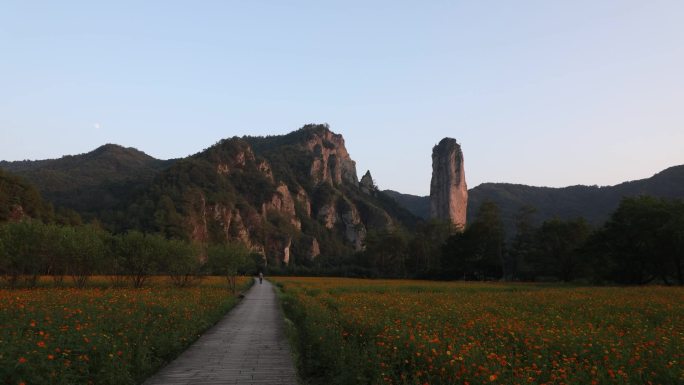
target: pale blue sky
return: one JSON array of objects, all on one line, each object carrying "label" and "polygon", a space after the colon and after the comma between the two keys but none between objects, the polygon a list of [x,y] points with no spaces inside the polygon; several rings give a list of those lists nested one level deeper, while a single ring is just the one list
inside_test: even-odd
[{"label": "pale blue sky", "polygon": [[55,1],[5,0],[0,5],[0,159],[11,160],[48,158],[86,152],[106,142],[135,147],[161,159],[193,154],[228,136],[287,133],[309,122],[329,123],[333,131],[343,134],[361,175],[370,168],[380,187],[418,194],[428,194],[432,146],[447,135],[462,143],[469,187],[488,181],[554,186],[581,184],[607,185],[646,177],[671,165],[684,164],[684,0],[442,1]]}]

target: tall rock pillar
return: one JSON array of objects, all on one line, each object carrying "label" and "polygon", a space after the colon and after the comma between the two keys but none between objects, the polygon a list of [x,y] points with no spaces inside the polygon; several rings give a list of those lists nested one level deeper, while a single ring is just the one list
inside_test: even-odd
[{"label": "tall rock pillar", "polygon": [[465,176],[463,153],[460,146],[454,138],[444,138],[438,145],[434,147],[432,156],[433,168],[430,197],[431,207],[431,218],[452,222],[456,226],[461,229],[465,228],[467,207],[468,193]]}]

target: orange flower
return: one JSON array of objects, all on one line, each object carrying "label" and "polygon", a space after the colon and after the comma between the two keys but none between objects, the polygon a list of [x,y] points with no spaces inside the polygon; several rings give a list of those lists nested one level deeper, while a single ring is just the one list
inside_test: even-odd
[{"label": "orange flower", "polygon": [[23,357],[20,357],[18,360],[19,364],[23,364],[23,363],[27,362],[27,359]]}]

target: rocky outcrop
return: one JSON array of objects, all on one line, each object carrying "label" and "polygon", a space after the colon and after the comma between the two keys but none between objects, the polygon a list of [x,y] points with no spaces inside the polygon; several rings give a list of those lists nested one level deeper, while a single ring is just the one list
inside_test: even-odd
[{"label": "rocky outcrop", "polygon": [[468,197],[464,166],[464,157],[460,146],[455,139],[446,138],[433,148],[433,171],[430,194],[431,218],[452,222],[458,228],[463,229],[466,224],[466,217]]},{"label": "rocky outcrop", "polygon": [[187,224],[190,228],[190,236],[191,240],[201,243],[206,243],[209,239],[207,223],[207,214],[206,201],[204,195],[200,195],[198,200],[192,204],[187,217]]},{"label": "rocky outcrop", "polygon": [[312,153],[314,158],[310,170],[310,174],[315,184],[326,183],[335,185],[339,185],[343,183],[358,184],[358,178],[356,172],[356,164],[350,157],[346,149],[344,139],[341,135],[332,132],[326,128],[316,131],[308,139],[305,144],[306,148]]},{"label": "rocky outcrop", "polygon": [[346,240],[350,242],[354,247],[355,250],[359,251],[363,249],[363,243],[366,237],[366,228],[361,221],[361,219],[357,209],[353,205],[349,209],[341,214],[340,219],[344,226]]},{"label": "rocky outcrop", "polygon": [[221,240],[233,240],[239,241],[255,251],[262,249],[262,246],[254,243],[251,238],[248,226],[244,221],[240,210],[228,207],[221,204],[208,205],[203,194],[201,194],[193,205],[193,210],[188,214],[187,223],[191,230],[190,235],[191,240],[202,243],[207,243],[210,239],[210,223],[215,223],[222,233]]},{"label": "rocky outcrop", "polygon": [[288,265],[290,262],[290,250],[292,243],[292,239],[288,237],[287,243],[283,249],[282,254],[282,260],[285,265]]},{"label": "rocky outcrop", "polygon": [[267,177],[270,181],[274,181],[274,179],[272,171],[270,164],[266,161],[265,160],[261,160],[257,163],[257,167],[260,172]]},{"label": "rocky outcrop", "polygon": [[277,211],[287,217],[292,225],[299,230],[301,230],[301,221],[296,216],[295,204],[288,187],[283,182],[276,188],[276,192],[273,196],[270,201],[266,202],[262,205],[262,215],[265,219],[269,210]]},{"label": "rocky outcrop", "polygon": [[300,186],[295,197],[297,201],[302,207],[307,216],[307,217],[311,217],[312,208],[311,207],[311,202],[308,195],[304,189]]},{"label": "rocky outcrop", "polygon": [[317,216],[317,220],[326,228],[330,230],[333,229],[338,219],[336,210],[334,205],[330,204],[321,207],[318,212]]},{"label": "rocky outcrop", "polygon": [[362,192],[369,195],[374,194],[377,190],[377,188],[371,175],[370,170],[368,170],[364,176],[362,178],[359,184],[359,186]]},{"label": "rocky outcrop", "polygon": [[[248,161],[255,162],[255,157],[253,152],[251,148],[247,147],[245,148],[234,152],[229,158],[220,160],[217,165],[217,173],[224,175],[228,174],[234,170],[243,169],[246,165]],[[270,173],[270,168],[266,163],[265,167]]]},{"label": "rocky outcrop", "polygon": [[332,230],[339,226],[343,232],[345,240],[352,244],[355,250],[362,250],[367,231],[365,224],[362,221],[358,209],[343,198],[338,201],[322,206],[317,215],[317,220],[328,229]]},{"label": "rocky outcrop", "polygon": [[316,238],[311,238],[308,249],[307,257],[312,260],[317,257],[321,254],[320,248],[320,244]]}]

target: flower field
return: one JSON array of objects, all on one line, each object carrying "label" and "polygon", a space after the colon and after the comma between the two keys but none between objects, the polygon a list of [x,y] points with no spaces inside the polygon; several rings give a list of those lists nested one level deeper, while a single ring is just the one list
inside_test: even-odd
[{"label": "flower field", "polygon": [[313,384],[640,384],[684,384],[684,289],[663,287],[607,288],[571,287],[507,284],[417,282],[413,281],[369,281],[345,279],[279,278],[285,313],[294,323],[302,374]]},{"label": "flower field", "polygon": [[[225,278],[208,278],[194,288],[175,288],[162,279],[155,280],[147,289],[106,288],[106,279],[102,278],[99,283],[103,287],[94,287],[83,289],[46,287],[32,289],[0,290],[0,384],[138,384],[181,352],[205,330],[216,322],[236,303],[236,299],[228,292]],[[251,278],[242,278],[238,284],[244,289],[253,282]],[[92,286],[99,286],[96,279]]]}]

